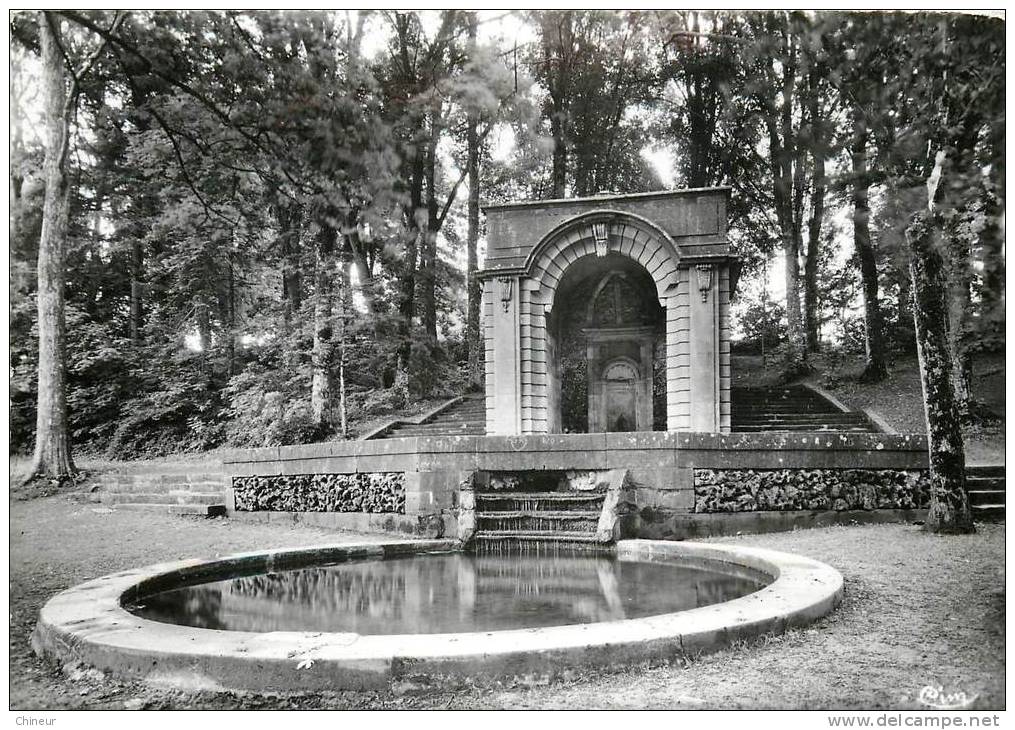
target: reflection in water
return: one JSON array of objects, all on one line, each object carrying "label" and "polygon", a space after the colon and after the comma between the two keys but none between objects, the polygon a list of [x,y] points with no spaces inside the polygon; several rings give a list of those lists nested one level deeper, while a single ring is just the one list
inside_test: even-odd
[{"label": "reflection in water", "polygon": [[618,560],[613,556],[544,548],[540,551],[435,554],[341,564],[223,580],[153,594],[128,610],[146,619],[206,628],[249,631],[322,631],[367,634],[435,633],[497,630],[607,621],[680,611],[736,598],[761,588],[768,580],[765,576],[743,568],[716,563],[635,562]]}]

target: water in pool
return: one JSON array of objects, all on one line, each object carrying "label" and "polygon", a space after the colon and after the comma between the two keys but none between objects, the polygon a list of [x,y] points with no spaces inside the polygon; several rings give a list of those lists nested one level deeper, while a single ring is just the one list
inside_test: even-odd
[{"label": "water in pool", "polygon": [[586,553],[546,547],[516,551],[426,554],[383,560],[368,560],[232,578],[164,591],[144,597],[140,603],[126,607],[134,614],[150,620],[212,629],[261,632],[278,631],[345,632],[364,634],[406,634],[487,631],[620,620],[685,610],[738,598],[763,587],[771,579],[755,571],[722,563],[640,562],[619,559],[609,554]]}]

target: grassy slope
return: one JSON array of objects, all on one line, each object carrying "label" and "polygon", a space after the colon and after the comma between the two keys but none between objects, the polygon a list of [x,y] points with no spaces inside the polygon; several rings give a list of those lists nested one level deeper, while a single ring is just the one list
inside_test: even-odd
[{"label": "grassy slope", "polygon": [[[899,432],[922,433],[926,431],[923,396],[918,363],[915,356],[895,361],[886,381],[875,384],[862,384],[857,379],[863,368],[862,360],[858,358],[842,367],[842,378],[831,387],[823,386],[850,407],[871,410],[883,418]],[[1002,420],[998,423],[970,428],[966,436],[967,461],[971,463],[1004,463],[1005,369],[1004,356],[985,356],[974,362],[973,395]],[[817,378],[811,379],[820,385]]]},{"label": "grassy slope", "polygon": [[[833,369],[828,361],[820,356],[812,359],[819,372],[805,379],[832,393],[848,407],[873,411],[898,431],[904,433],[924,433],[926,429],[922,389],[916,356],[901,358],[893,363],[887,380],[876,384],[859,383],[858,378],[863,370],[863,360],[859,355],[840,364],[833,370],[836,376],[833,384],[828,384],[822,376]],[[1003,356],[990,355],[978,359],[974,366],[973,391],[976,398],[983,402],[1001,419],[999,423],[971,428],[966,437],[967,459],[968,463],[1004,463],[1005,363]],[[777,384],[777,373],[773,367],[764,368],[759,357],[733,357],[733,385],[743,387],[773,385]]]}]

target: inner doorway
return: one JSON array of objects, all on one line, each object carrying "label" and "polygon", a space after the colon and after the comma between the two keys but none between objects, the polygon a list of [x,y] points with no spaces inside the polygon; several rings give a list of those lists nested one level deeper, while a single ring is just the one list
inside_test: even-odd
[{"label": "inner doorway", "polygon": [[655,284],[648,272],[635,261],[617,253],[610,253],[605,256],[586,256],[568,267],[557,290],[547,326],[548,413],[550,432],[619,432],[665,430],[664,329],[664,313],[656,297]]}]

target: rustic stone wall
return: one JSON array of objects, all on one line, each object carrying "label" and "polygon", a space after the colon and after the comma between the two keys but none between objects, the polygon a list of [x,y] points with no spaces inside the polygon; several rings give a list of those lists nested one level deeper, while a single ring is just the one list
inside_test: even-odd
[{"label": "rustic stone wall", "polygon": [[694,469],[694,511],[698,513],[808,510],[837,510],[912,509],[926,506],[929,500],[929,482],[926,472],[897,470],[851,469],[805,469],[739,470]]},{"label": "rustic stone wall", "polygon": [[313,474],[233,477],[232,483],[236,510],[249,512],[262,511],[293,512],[330,512],[405,513],[405,474],[400,472],[379,473]]}]

